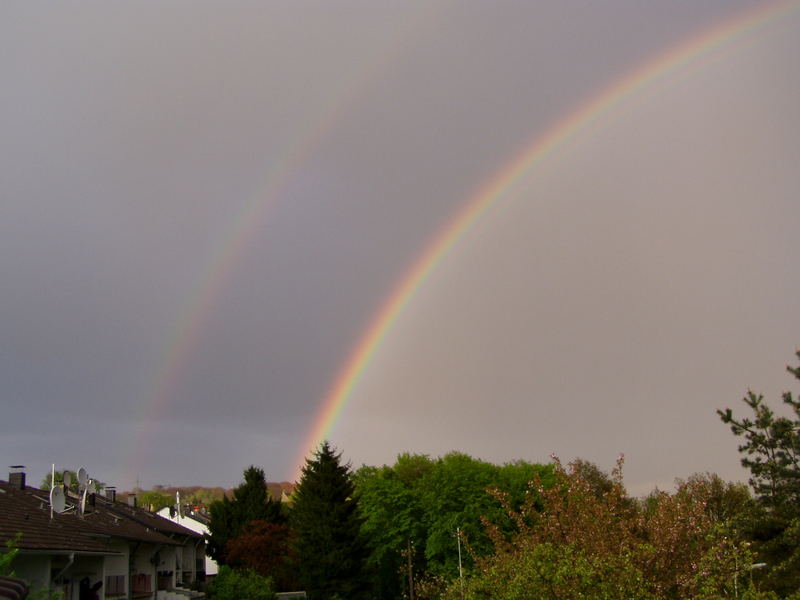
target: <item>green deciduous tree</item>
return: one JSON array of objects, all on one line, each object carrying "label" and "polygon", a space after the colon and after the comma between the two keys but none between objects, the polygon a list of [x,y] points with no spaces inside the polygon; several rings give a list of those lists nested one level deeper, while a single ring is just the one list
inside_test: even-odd
[{"label": "green deciduous tree", "polygon": [[165,493],[156,491],[145,491],[138,493],[136,497],[137,505],[153,512],[156,512],[162,508],[174,505],[175,501],[175,497]]},{"label": "green deciduous tree", "polygon": [[209,538],[207,542],[207,553],[222,565],[227,563],[227,545],[229,541],[243,534],[249,524],[255,521],[264,521],[270,523],[284,523],[286,520],[279,502],[272,500],[267,491],[265,476],[263,470],[252,465],[244,471],[244,482],[234,490],[232,498],[225,497],[211,504],[210,509]]},{"label": "green deciduous tree", "polygon": [[482,554],[491,551],[491,543],[482,526],[482,518],[488,516],[508,530],[511,526],[499,502],[488,493],[488,488],[495,487],[507,493],[511,506],[520,506],[534,471],[547,481],[551,481],[551,467],[518,461],[501,465],[491,464],[458,452],[452,452],[440,458],[432,459],[426,455],[404,453],[399,455],[394,465],[377,468],[365,466],[358,470],[354,477],[365,521],[363,529],[373,546],[372,563],[377,578],[373,593],[375,597],[390,599],[411,596],[412,583],[416,596],[434,595],[441,582],[458,575],[458,529],[466,536],[462,545],[462,562],[465,569],[473,568],[471,556],[466,550],[467,541],[473,553]]},{"label": "green deciduous tree", "polygon": [[341,456],[325,441],[303,467],[301,479],[295,491],[290,523],[293,531],[292,554],[297,578],[311,600],[328,600],[336,596],[354,600],[364,595],[370,584],[366,569],[369,552],[366,540],[361,531],[363,519],[360,513],[349,466],[340,462]]}]

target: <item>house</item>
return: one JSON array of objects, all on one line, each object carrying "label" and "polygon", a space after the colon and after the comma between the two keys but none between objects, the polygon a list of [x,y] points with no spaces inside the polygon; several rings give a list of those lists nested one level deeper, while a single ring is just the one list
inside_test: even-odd
[{"label": "house", "polygon": [[0,481],[0,545],[14,539],[19,552],[12,565],[15,576],[26,580],[34,591],[41,588],[63,592],[64,600],[129,599],[176,600],[181,585],[190,584],[204,576],[203,567],[204,543],[202,535],[140,508],[116,501],[113,496],[88,495],[82,511],[80,498],[67,493],[64,512],[59,513],[51,508],[49,492],[26,486],[24,473],[11,473],[8,482]]},{"label": "house", "polygon": [[[210,519],[204,514],[191,505],[184,505],[177,509],[174,507],[167,507],[163,508],[156,513],[161,517],[169,520],[181,526],[189,529],[201,535],[205,538],[210,534],[208,526]],[[208,556],[204,554],[204,571],[206,577],[214,577],[218,572],[218,566],[217,562]]]}]

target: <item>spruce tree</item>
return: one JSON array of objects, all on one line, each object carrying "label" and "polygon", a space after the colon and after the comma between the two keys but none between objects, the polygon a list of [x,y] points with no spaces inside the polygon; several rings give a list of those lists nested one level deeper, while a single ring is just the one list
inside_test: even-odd
[{"label": "spruce tree", "polygon": [[360,515],[349,464],[340,465],[340,456],[325,440],[303,468],[301,479],[294,495],[294,503],[291,513],[291,525],[294,536],[292,547],[296,576],[311,600],[328,600],[337,596],[353,600],[364,595],[369,585],[365,567],[369,553],[361,529],[363,519]]},{"label": "spruce tree", "polygon": [[226,496],[210,505],[209,538],[207,542],[207,554],[221,564],[227,564],[227,542],[243,534],[253,521],[265,521],[271,523],[282,523],[286,521],[279,502],[273,500],[269,495],[263,470],[252,465],[244,471],[244,482],[234,490],[232,500]]}]

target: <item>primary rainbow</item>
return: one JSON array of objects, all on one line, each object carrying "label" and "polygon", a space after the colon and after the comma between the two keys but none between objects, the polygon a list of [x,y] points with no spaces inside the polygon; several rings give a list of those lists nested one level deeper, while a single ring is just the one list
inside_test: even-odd
[{"label": "primary rainbow", "polygon": [[308,453],[328,437],[374,355],[402,312],[438,265],[491,207],[500,199],[527,173],[540,164],[602,117],[609,116],[616,107],[651,88],[671,75],[680,73],[701,58],[713,58],[716,51],[731,47],[733,43],[750,35],[800,7],[800,0],[783,0],[764,4],[735,16],[647,61],[577,107],[543,133],[536,136],[530,144],[483,185],[436,235],[406,273],[372,320],[352,351],[325,398],[295,464],[302,465]]}]

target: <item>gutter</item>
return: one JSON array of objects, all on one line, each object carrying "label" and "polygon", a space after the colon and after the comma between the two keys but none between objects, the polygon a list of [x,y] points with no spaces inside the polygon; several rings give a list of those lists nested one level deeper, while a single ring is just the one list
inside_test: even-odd
[{"label": "gutter", "polygon": [[72,565],[75,559],[75,552],[71,552],[68,556],[68,562],[60,572],[54,577],[52,577],[52,581],[56,582],[60,582],[61,578],[65,573]]}]

